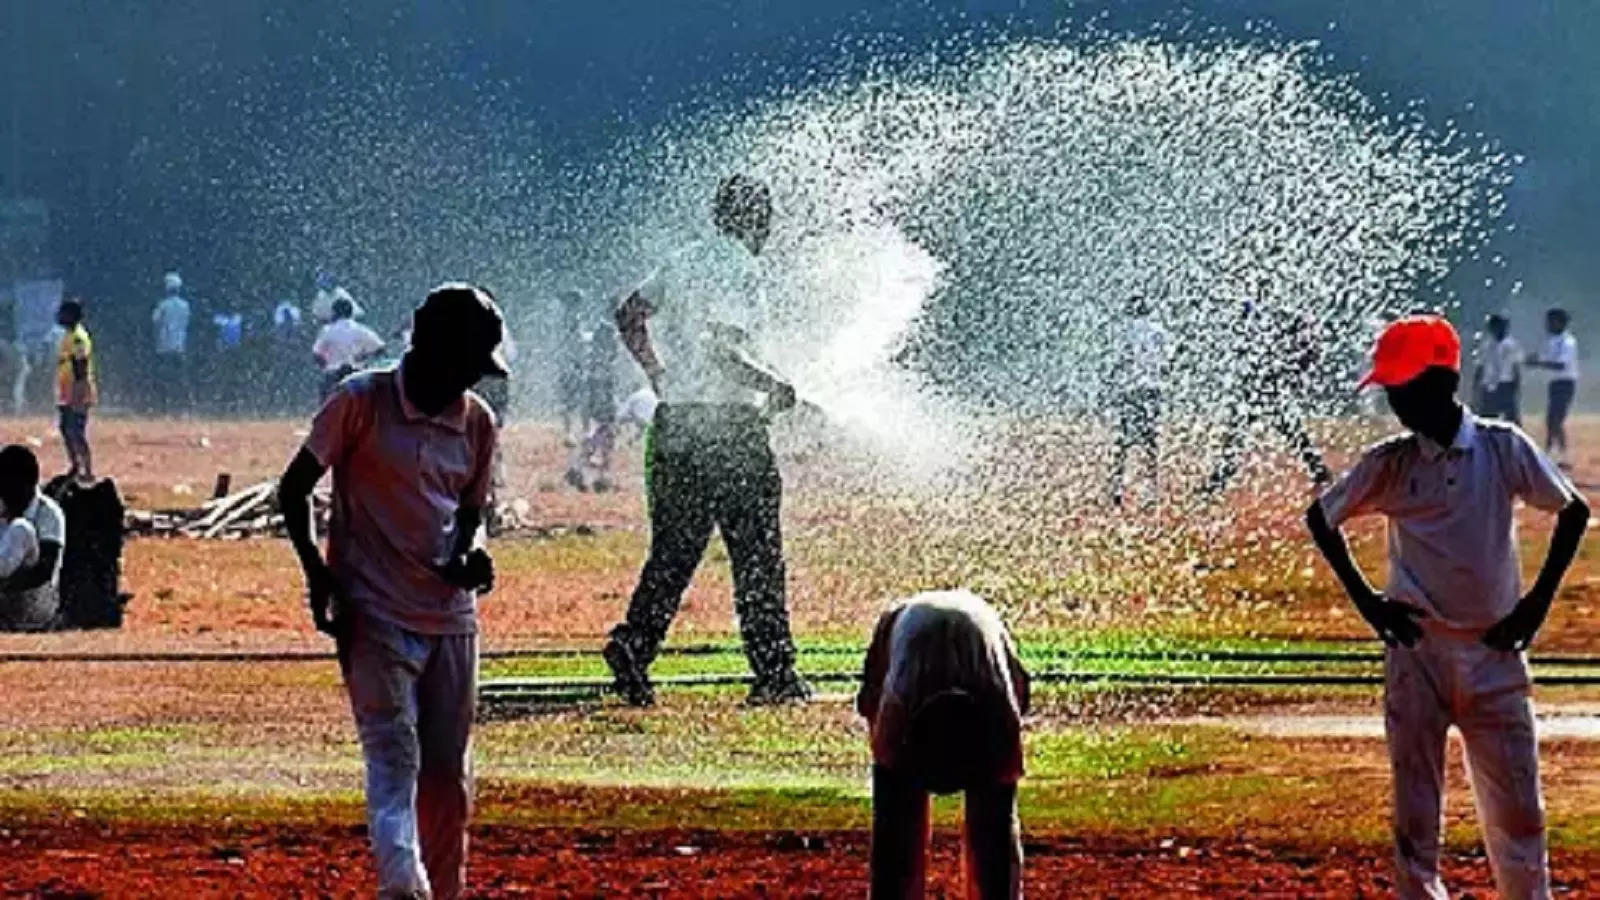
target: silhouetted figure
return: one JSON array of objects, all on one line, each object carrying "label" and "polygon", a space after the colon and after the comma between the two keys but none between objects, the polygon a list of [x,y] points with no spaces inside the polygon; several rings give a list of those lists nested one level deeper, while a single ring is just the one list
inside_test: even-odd
[{"label": "silhouetted figure", "polygon": [[[493,413],[469,388],[483,376],[509,374],[502,352],[503,317],[486,289],[449,283],[434,290],[415,312],[411,346],[396,367],[364,372],[340,383],[315,418],[304,446],[281,479],[280,498],[290,536],[307,578],[312,617],[317,628],[335,637],[366,761],[368,819],[381,896],[456,898],[463,892],[468,817],[472,799],[470,736],[475,709],[478,650],[477,595],[493,588],[493,564],[480,540],[497,434]],[[316,543],[309,497],[323,473],[333,470],[333,507],[326,561]]]},{"label": "silhouetted figure", "polygon": [[1320,354],[1312,321],[1302,314],[1270,308],[1255,302],[1246,302],[1232,332],[1235,389],[1221,401],[1226,405],[1223,440],[1218,459],[1205,485],[1206,494],[1221,495],[1238,472],[1250,438],[1264,426],[1281,437],[1305,465],[1315,486],[1331,483],[1332,475],[1306,428],[1305,420],[1310,390],[1309,378]]},{"label": "silhouetted figure", "polygon": [[796,404],[794,388],[755,357],[747,331],[762,306],[755,264],[769,233],[772,206],[766,185],[736,174],[719,185],[712,204],[716,236],[682,251],[626,297],[615,312],[619,334],[661,398],[653,429],[651,475],[651,547],[623,622],[613,629],[603,652],[620,695],[631,705],[649,705],[655,697],[647,674],[714,530],[721,529],[733,570],[735,607],[747,657],[755,677],[750,703],[798,702],[810,698],[810,687],[794,671],[795,652],[788,618],[780,514],[782,483],[770,445],[761,395],[771,410],[788,410]]},{"label": "silhouetted figure", "polygon": [[6,521],[6,533],[0,555],[14,557],[0,563],[0,631],[42,630],[52,627],[57,619],[60,602],[58,586],[66,533],[66,523],[61,508],[39,490],[40,471],[38,461],[32,450],[23,445],[9,445],[0,450],[0,509]]},{"label": "silhouetted figure", "polygon": [[1122,506],[1127,461],[1130,451],[1137,447],[1145,452],[1151,503],[1158,493],[1159,437],[1164,390],[1171,353],[1170,340],[1166,329],[1155,319],[1148,299],[1140,295],[1130,298],[1125,308],[1126,320],[1121,324],[1120,343],[1114,368],[1109,374],[1116,433],[1112,463],[1110,497],[1115,505]]}]

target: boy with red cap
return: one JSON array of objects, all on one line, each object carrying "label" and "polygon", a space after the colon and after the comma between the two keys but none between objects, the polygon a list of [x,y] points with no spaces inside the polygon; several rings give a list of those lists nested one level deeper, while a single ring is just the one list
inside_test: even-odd
[{"label": "boy with red cap", "polygon": [[[1542,624],[1588,523],[1589,509],[1570,483],[1516,425],[1480,419],[1458,402],[1461,340],[1446,319],[1417,315],[1394,322],[1379,336],[1371,371],[1360,384],[1383,386],[1392,409],[1409,433],[1379,443],[1309,509],[1306,520],[1316,543],[1362,615],[1385,643],[1385,720],[1393,773],[1397,890],[1401,897],[1446,898],[1438,872],[1447,728],[1454,724],[1462,735],[1490,861],[1502,897],[1545,898],[1550,891],[1529,672],[1523,652]],[[1531,590],[1522,595],[1512,506],[1517,499],[1559,515],[1547,557]],[[1354,563],[1339,527],[1346,519],[1378,513],[1388,518],[1389,581],[1380,593]]]}]

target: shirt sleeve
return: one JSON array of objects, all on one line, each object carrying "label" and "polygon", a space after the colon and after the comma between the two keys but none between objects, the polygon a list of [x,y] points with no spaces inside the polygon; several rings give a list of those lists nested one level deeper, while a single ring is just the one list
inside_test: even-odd
[{"label": "shirt sleeve", "polygon": [[1319,501],[1325,518],[1330,525],[1337,527],[1350,519],[1383,512],[1392,472],[1391,451],[1380,447],[1368,450],[1357,464],[1322,495]]},{"label": "shirt sleeve", "polygon": [[366,356],[380,351],[384,348],[385,343],[381,337],[376,332],[369,328],[365,328],[362,333],[363,343],[361,350],[361,355]]},{"label": "shirt sleeve", "polygon": [[38,543],[32,524],[25,519],[17,518],[6,524],[0,534],[0,577],[8,577],[22,569],[36,552]]},{"label": "shirt sleeve", "polygon": [[1512,430],[1511,477],[1513,494],[1537,509],[1553,512],[1563,509],[1579,495],[1566,477],[1523,431]]},{"label": "shirt sleeve", "polygon": [[314,356],[320,359],[325,359],[329,349],[328,331],[325,326],[319,333],[313,345],[312,352]]},{"label": "shirt sleeve", "polygon": [[493,462],[498,435],[493,412],[482,408],[482,417],[474,429],[477,434],[474,450],[474,467],[472,476],[461,498],[461,503],[483,509],[488,505],[493,483]]},{"label": "shirt sleeve", "polygon": [[366,394],[347,384],[336,389],[313,419],[310,432],[303,447],[312,454],[324,468],[332,468],[338,465],[347,457],[356,438],[361,432],[362,424],[367,412]]},{"label": "shirt sleeve", "polygon": [[91,353],[92,345],[90,340],[87,336],[80,333],[73,336],[71,343],[71,357],[75,360],[85,360],[89,359]]}]

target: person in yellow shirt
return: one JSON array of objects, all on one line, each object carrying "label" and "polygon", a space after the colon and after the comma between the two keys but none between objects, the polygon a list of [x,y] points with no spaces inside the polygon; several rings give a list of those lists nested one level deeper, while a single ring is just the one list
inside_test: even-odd
[{"label": "person in yellow shirt", "polygon": [[94,481],[87,429],[89,409],[97,402],[97,395],[92,340],[83,323],[84,313],[82,302],[69,298],[59,306],[57,322],[65,331],[59,346],[57,362],[57,398],[60,431],[70,464],[69,476],[87,484]]}]

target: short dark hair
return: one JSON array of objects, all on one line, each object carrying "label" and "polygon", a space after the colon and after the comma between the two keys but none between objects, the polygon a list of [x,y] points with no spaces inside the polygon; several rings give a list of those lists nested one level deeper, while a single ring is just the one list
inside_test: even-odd
[{"label": "short dark hair", "polygon": [[353,317],[354,313],[354,307],[351,300],[344,298],[335,299],[331,306],[331,311],[335,319],[344,319]]},{"label": "short dark hair", "polygon": [[14,486],[20,491],[25,487],[29,493],[37,489],[40,476],[40,468],[38,460],[32,449],[24,445],[13,444],[0,448],[0,492]]},{"label": "short dark hair", "polygon": [[83,320],[84,316],[84,309],[83,305],[80,301],[73,299],[67,299],[62,302],[58,309],[58,316],[62,315],[70,317],[75,322],[79,322]]}]

